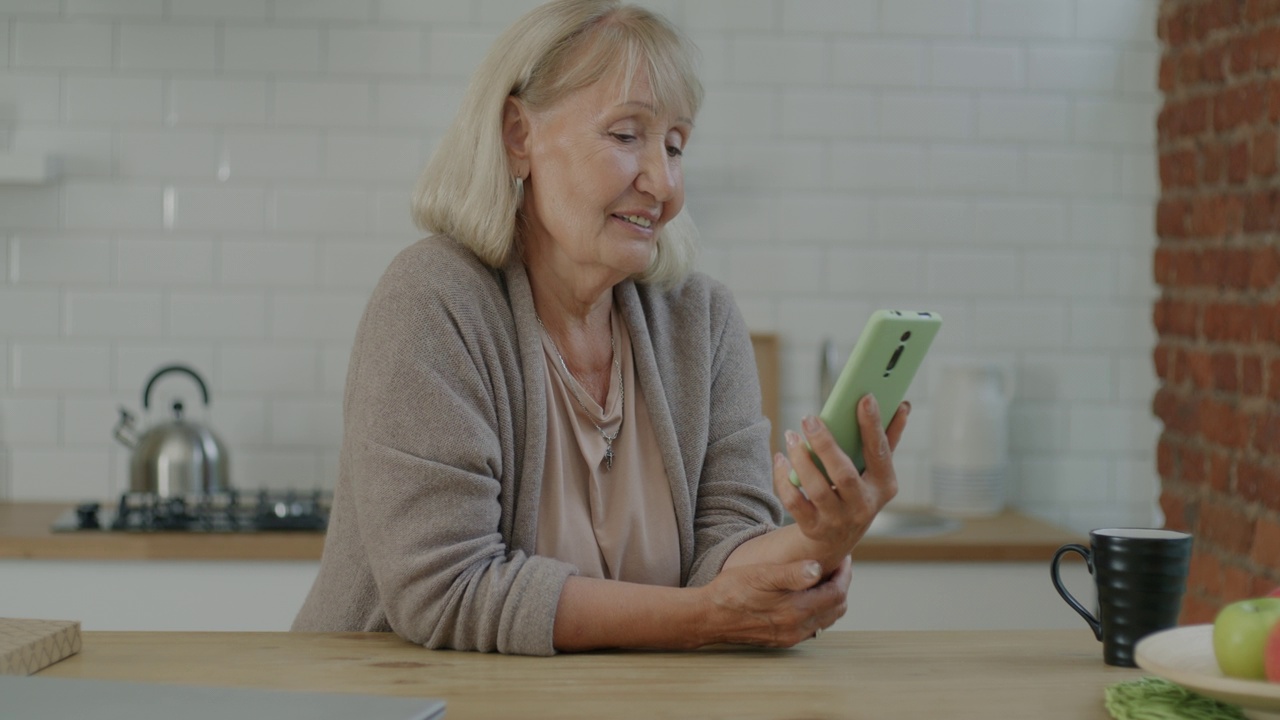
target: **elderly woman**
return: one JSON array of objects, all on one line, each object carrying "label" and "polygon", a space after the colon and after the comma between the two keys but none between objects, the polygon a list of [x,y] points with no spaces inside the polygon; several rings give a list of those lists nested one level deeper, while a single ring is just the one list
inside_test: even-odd
[{"label": "elderly woman", "polygon": [[[897,492],[891,451],[905,426],[907,407],[899,408],[886,433],[869,398],[859,406],[859,421],[870,451],[861,475],[816,418],[803,420],[805,438],[787,432],[788,453],[771,458],[749,335],[727,289],[690,270],[695,230],[685,214],[681,157],[689,144],[701,96],[689,45],[670,24],[646,10],[603,0],[556,0],[531,11],[499,38],[473,78],[456,121],[420,181],[414,212],[430,235],[396,257],[370,298],[356,338],[347,379],[341,470],[319,575],[293,629],[389,631],[430,647],[536,654],[609,647],[690,648],[721,642],[791,647],[842,616],[850,577],[849,553],[877,512]],[[797,521],[782,528],[780,501]],[[794,468],[802,489],[787,481]]]}]

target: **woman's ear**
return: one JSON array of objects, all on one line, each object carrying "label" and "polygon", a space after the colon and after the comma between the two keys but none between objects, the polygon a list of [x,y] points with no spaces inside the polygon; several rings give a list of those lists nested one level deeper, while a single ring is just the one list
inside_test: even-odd
[{"label": "woman's ear", "polygon": [[525,106],[518,98],[509,97],[505,100],[503,115],[503,139],[513,177],[524,178],[529,175],[529,153],[528,149],[530,124]]}]

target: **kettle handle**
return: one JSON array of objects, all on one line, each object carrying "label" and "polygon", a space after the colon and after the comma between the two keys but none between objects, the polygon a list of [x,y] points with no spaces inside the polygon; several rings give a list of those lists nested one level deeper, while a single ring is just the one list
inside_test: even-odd
[{"label": "kettle handle", "polygon": [[180,372],[185,373],[191,376],[199,386],[205,406],[209,405],[210,401],[207,387],[202,378],[192,369],[186,366],[180,365],[172,365],[162,368],[155,372],[149,380],[143,392],[143,401],[142,405],[145,410],[149,408],[149,395],[153,386],[160,377],[166,374],[174,372]]}]

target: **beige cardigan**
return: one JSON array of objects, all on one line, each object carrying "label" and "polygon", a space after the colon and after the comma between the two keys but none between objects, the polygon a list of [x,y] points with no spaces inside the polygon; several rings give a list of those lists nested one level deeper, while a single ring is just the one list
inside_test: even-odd
[{"label": "beige cardigan", "polygon": [[[374,290],[358,329],[347,377],[340,473],[319,574],[292,628],[299,631],[391,631],[429,647],[544,655],[553,654],[553,623],[561,589],[574,566],[534,554],[547,417],[542,348],[527,275],[518,260],[500,271],[486,267],[468,250],[449,238],[431,237],[399,253]],[[614,293],[632,338],[637,376],[649,408],[671,487],[679,534],[682,580],[687,586],[710,582],[734,548],[781,522],[781,507],[771,493],[768,420],[761,414],[761,398],[749,335],[728,290],[696,272],[670,291],[624,281]]]}]

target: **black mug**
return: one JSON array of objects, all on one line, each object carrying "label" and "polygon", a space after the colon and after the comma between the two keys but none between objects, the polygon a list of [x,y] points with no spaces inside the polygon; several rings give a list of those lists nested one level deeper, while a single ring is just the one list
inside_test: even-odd
[{"label": "black mug", "polygon": [[[1135,528],[1107,528],[1090,531],[1091,548],[1076,544],[1067,544],[1058,549],[1051,563],[1051,578],[1055,587],[1064,600],[1083,617],[1103,644],[1104,660],[1109,665],[1135,667],[1134,649],[1139,640],[1154,632],[1174,627],[1177,623],[1189,570],[1192,545],[1192,535],[1174,530]],[[1098,611],[1097,617],[1082,606],[1064,586],[1059,576],[1059,562],[1069,552],[1079,553],[1085,559],[1097,589]]]}]

